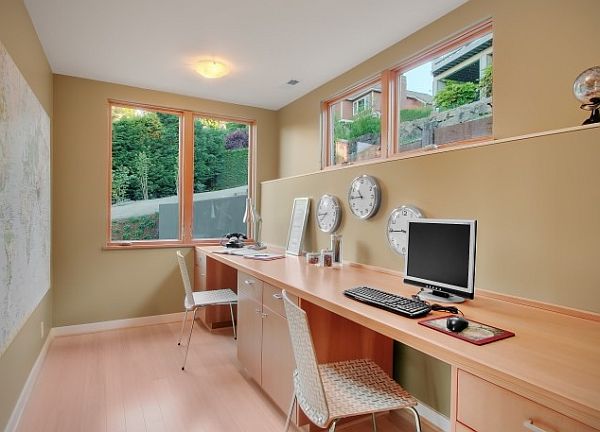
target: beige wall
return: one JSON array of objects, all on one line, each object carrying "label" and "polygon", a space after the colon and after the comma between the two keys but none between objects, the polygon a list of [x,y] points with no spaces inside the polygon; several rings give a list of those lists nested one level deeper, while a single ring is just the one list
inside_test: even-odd
[{"label": "beige wall", "polygon": [[[409,159],[319,173],[321,158],[319,103],[339,91],[407,58],[447,37],[489,17],[494,19],[494,137],[499,138],[577,125],[586,117],[572,93],[572,81],[581,71],[598,63],[598,56],[590,41],[595,40],[595,18],[590,11],[597,9],[597,0],[474,0],[280,110],[278,114],[280,147],[279,174],[282,179],[262,184],[263,228],[265,242],[285,245],[293,197],[312,196],[313,209],[322,193],[336,194],[343,203],[343,220],[340,230],[344,237],[344,258],[403,271],[403,259],[391,252],[384,237],[388,214],[396,206],[406,203],[418,205],[428,217],[477,219],[479,223],[476,280],[476,287],[599,312],[600,302],[596,295],[600,280],[596,267],[600,259],[597,241],[600,236],[600,173],[596,166],[600,156],[600,128]],[[410,391],[439,412],[449,415],[449,367],[398,343],[395,357],[397,378]],[[347,188],[352,178],[363,173],[373,174],[382,182],[383,206],[372,220],[360,221],[350,215],[346,202]],[[316,250],[328,246],[328,237],[317,230],[312,216],[307,233],[307,250]]]},{"label": "beige wall", "polygon": [[580,0],[573,2],[566,0],[473,0],[461,7],[289,105],[279,111],[280,133],[280,178],[319,170],[321,161],[319,103],[337,92],[402,61],[460,31],[490,17],[494,19],[494,134],[496,138],[504,138],[521,134],[576,125],[581,123],[585,117],[572,93],[572,82],[581,71],[598,63],[598,51],[590,41],[595,40],[596,17],[590,11],[597,9],[597,0]]},{"label": "beige wall", "polygon": [[[52,120],[52,74],[41,45],[22,0],[0,0],[0,40],[7,50],[44,108]],[[47,333],[42,339],[40,329],[40,322],[44,322],[47,330],[52,326],[52,287],[17,334],[7,349],[0,357],[0,430],[4,430],[30,371],[46,339]]]},{"label": "beige wall", "polygon": [[53,189],[55,209],[53,225],[54,243],[54,264],[55,326],[67,325],[168,313],[182,310],[182,287],[174,249],[130,250],[104,251],[107,210],[106,206],[108,166],[108,98],[255,119],[258,133],[258,161],[257,177],[259,181],[276,177],[277,167],[276,116],[273,111],[228,104],[101,82],[56,75],[54,81],[54,138],[55,148]]}]

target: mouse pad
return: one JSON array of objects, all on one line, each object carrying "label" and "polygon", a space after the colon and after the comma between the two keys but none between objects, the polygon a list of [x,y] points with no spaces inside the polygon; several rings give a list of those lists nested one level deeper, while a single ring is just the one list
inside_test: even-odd
[{"label": "mouse pad", "polygon": [[465,329],[460,332],[455,333],[447,329],[446,324],[446,319],[453,315],[445,315],[447,316],[431,318],[419,321],[420,324],[449,335],[469,342],[478,345],[482,345],[510,337],[515,336],[515,333],[498,328],[472,320],[468,320],[469,324]]}]

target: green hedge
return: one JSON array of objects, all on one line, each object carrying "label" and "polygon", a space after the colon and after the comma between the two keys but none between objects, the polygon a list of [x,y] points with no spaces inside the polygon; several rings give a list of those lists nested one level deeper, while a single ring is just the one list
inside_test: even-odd
[{"label": "green hedge", "polygon": [[248,149],[227,150],[223,156],[223,171],[217,176],[217,185],[216,189],[218,190],[247,185],[248,179]]},{"label": "green hedge", "polygon": [[126,240],[154,240],[158,239],[158,225],[159,213],[155,213],[151,215],[141,216],[122,219],[112,221],[111,228],[113,241]]}]

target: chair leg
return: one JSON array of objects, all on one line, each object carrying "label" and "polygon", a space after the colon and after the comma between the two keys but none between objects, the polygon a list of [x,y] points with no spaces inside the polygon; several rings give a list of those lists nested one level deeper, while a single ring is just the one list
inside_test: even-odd
[{"label": "chair leg", "polygon": [[415,418],[415,428],[416,432],[421,432],[420,416],[419,415],[417,411],[414,407],[407,407],[413,414]]},{"label": "chair leg", "polygon": [[293,413],[293,409],[296,402],[296,396],[295,392],[294,392],[292,400],[288,413],[284,429],[284,432],[286,432],[288,431],[291,420],[291,417]]},{"label": "chair leg", "polygon": [[377,432],[377,427],[375,413],[372,413],[373,432]]},{"label": "chair leg", "polygon": [[181,327],[180,334],[178,342],[178,346],[182,345],[181,344],[181,341],[183,334],[185,323],[187,319],[187,315],[188,311],[186,307]]},{"label": "chair leg", "polygon": [[229,307],[230,309],[232,322],[233,328],[234,340],[237,340],[237,336],[236,329],[235,319],[233,311],[233,307],[232,303],[229,303]]},{"label": "chair leg", "polygon": [[338,421],[338,419],[337,419],[335,420],[334,420],[329,429],[329,432],[334,432],[336,427],[336,425]]},{"label": "chair leg", "polygon": [[181,369],[184,370],[187,359],[191,337],[192,332],[195,320],[196,312],[197,312],[197,308],[195,308],[194,311],[190,328],[186,350],[184,358],[184,361]]}]

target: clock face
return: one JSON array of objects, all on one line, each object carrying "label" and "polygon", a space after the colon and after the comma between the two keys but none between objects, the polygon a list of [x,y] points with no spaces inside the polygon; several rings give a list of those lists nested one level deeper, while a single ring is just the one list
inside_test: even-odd
[{"label": "clock face", "polygon": [[354,179],[351,184],[348,194],[348,202],[350,209],[353,214],[361,219],[367,219],[373,216],[377,211],[380,205],[380,189],[376,179],[367,175],[363,175]]},{"label": "clock face", "polygon": [[405,255],[407,251],[408,223],[410,219],[418,218],[422,217],[422,214],[418,208],[408,205],[404,205],[393,210],[389,216],[386,232],[388,241],[391,248],[397,253],[401,255]]},{"label": "clock face", "polygon": [[339,204],[339,200],[334,196],[326,194],[320,198],[317,209],[317,223],[320,230],[327,233],[334,232],[339,226],[341,218],[341,208]]}]

